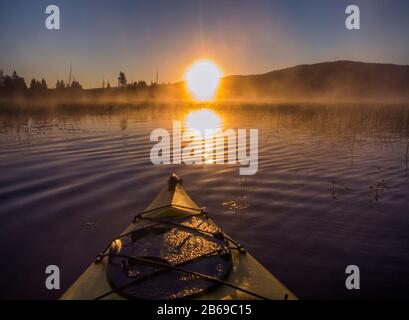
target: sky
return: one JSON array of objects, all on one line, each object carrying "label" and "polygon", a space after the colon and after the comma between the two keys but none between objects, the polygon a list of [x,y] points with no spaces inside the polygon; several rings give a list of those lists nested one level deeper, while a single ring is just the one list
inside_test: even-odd
[{"label": "sky", "polygon": [[[405,0],[311,0],[307,1],[289,0],[106,0],[0,0],[0,68],[10,74],[14,69],[28,80],[33,77],[46,79],[52,87],[58,78],[67,81],[71,62],[74,77],[86,88],[101,87],[103,78],[116,86],[118,71],[124,71],[129,81],[144,80],[150,83],[158,70],[160,82],[174,82],[182,80],[188,66],[196,60],[202,58],[214,60],[225,75],[240,74],[256,74],[300,64],[339,60],[347,60],[409,64],[409,1]],[[350,4],[359,5],[361,13],[361,30],[350,31],[345,28],[345,8]],[[51,4],[59,6],[61,17],[61,30],[47,30],[45,26],[45,8]]]}]

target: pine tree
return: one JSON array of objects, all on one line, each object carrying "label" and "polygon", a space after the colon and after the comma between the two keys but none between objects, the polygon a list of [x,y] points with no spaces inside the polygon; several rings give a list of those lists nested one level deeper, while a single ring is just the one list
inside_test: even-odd
[{"label": "pine tree", "polygon": [[36,89],[37,82],[35,78],[33,78],[30,83],[30,90],[36,90],[37,88]]},{"label": "pine tree", "polygon": [[45,91],[45,90],[49,89],[48,88],[47,84],[44,78],[42,78],[41,83],[41,89]]},{"label": "pine tree", "polygon": [[127,80],[125,75],[124,72],[121,71],[119,74],[118,81],[118,87],[123,88],[127,87]]}]

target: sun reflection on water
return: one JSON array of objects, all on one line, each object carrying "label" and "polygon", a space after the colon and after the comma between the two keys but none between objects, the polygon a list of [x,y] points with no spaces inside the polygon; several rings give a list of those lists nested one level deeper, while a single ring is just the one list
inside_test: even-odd
[{"label": "sun reflection on water", "polygon": [[196,144],[196,148],[201,148],[204,158],[204,164],[210,164],[214,163],[216,158],[224,155],[224,141],[223,137],[218,137],[222,134],[223,121],[220,115],[209,109],[202,109],[189,112],[185,118],[186,135],[192,139],[188,142],[193,142]]},{"label": "sun reflection on water", "polygon": [[222,119],[219,115],[212,111],[208,109],[202,109],[198,110],[192,111],[186,116],[185,121],[186,129],[194,130],[198,130],[201,134],[205,134],[206,130],[217,130],[222,128]]}]

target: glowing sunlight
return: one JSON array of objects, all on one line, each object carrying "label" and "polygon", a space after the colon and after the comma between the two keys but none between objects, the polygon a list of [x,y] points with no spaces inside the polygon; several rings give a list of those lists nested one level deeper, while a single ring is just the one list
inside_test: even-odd
[{"label": "glowing sunlight", "polygon": [[187,87],[189,91],[195,99],[202,101],[212,100],[216,94],[216,93],[221,75],[220,71],[216,64],[211,61],[207,60],[200,60],[189,67],[189,68],[185,76]]}]

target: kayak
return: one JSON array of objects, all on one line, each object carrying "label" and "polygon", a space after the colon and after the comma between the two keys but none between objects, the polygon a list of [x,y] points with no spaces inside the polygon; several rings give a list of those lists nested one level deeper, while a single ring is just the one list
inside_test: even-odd
[{"label": "kayak", "polygon": [[296,296],[268,271],[241,245],[236,242],[221,230],[210,218],[205,208],[201,208],[189,197],[183,186],[183,180],[173,173],[161,191],[143,212],[136,214],[132,222],[123,233],[108,243],[107,247],[98,255],[96,259],[62,296],[62,300],[119,299],[204,299],[208,300],[251,299],[296,300]]}]

